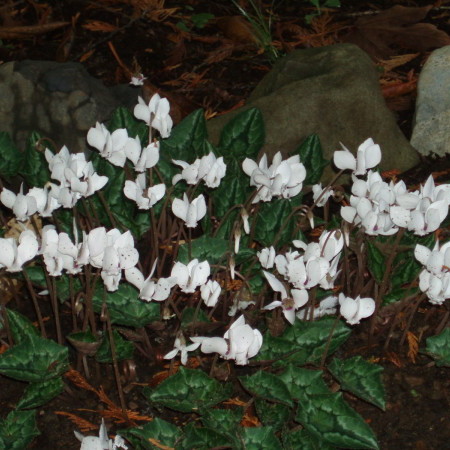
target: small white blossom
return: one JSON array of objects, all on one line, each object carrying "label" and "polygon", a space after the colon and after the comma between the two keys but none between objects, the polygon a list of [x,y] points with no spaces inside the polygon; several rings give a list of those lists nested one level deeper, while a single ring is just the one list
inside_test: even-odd
[{"label": "small white blossom", "polygon": [[208,280],[208,282],[200,287],[201,297],[207,307],[214,307],[217,303],[221,292],[221,288],[220,284],[216,281]]},{"label": "small white blossom", "polygon": [[181,356],[180,360],[182,364],[186,365],[188,358],[188,352],[196,350],[200,346],[200,342],[194,343],[190,345],[186,346],[186,342],[184,336],[181,331],[177,336],[174,343],[174,349],[167,353],[164,357],[164,359],[173,359],[179,352]]},{"label": "small white blossom", "polygon": [[343,150],[334,152],[334,163],[336,167],[342,170],[351,169],[355,175],[365,175],[368,169],[371,169],[379,164],[381,160],[381,150],[378,144],[374,143],[373,139],[369,138],[361,144],[358,148],[356,157],[342,144]]},{"label": "small white blossom", "polygon": [[260,252],[256,252],[260,263],[262,267],[266,269],[270,269],[273,268],[275,260],[276,253],[275,252],[275,248],[272,246],[268,248],[263,248]]},{"label": "small white blossom", "polygon": [[29,230],[21,231],[21,233],[17,242],[15,238],[0,238],[0,268],[6,268],[6,271],[11,272],[17,272],[21,271],[24,264],[34,258],[38,254],[39,246],[36,236],[33,231]]},{"label": "small white blossom", "polygon": [[155,185],[149,188],[146,187],[146,173],[142,173],[137,176],[136,181],[126,180],[124,188],[124,195],[128,198],[136,202],[139,209],[147,210],[154,206],[156,203],[164,197],[166,191],[166,187],[163,183]]},{"label": "small white blossom", "polygon": [[201,194],[190,203],[186,194],[183,195],[183,200],[175,198],[172,204],[172,210],[173,214],[184,221],[186,226],[190,228],[193,228],[197,226],[199,220],[200,220],[205,216],[207,211],[206,206],[205,197]]},{"label": "small white blossom", "polygon": [[87,135],[87,140],[88,144],[100,151],[100,155],[106,159],[114,165],[121,167],[124,167],[126,161],[125,146],[128,140],[128,135],[127,130],[122,128],[110,133],[104,125],[97,122],[95,127],[90,128]]},{"label": "small white blossom", "polygon": [[339,294],[340,313],[345,319],[348,324],[352,325],[359,324],[361,319],[367,318],[372,315],[375,310],[375,301],[371,298],[360,298],[360,295],[354,299],[346,296],[342,293]]},{"label": "small white blossom", "polygon": [[138,105],[135,106],[134,111],[135,117],[146,122],[148,126],[158,130],[162,138],[167,138],[170,134],[173,125],[173,121],[169,114],[170,110],[170,104],[166,98],[161,98],[157,93],[153,95],[148,104],[140,97],[138,99]]},{"label": "small white blossom", "polygon": [[196,288],[206,283],[210,273],[210,266],[207,260],[199,263],[198,259],[194,259],[186,265],[180,262],[176,262],[173,267],[170,276],[175,278],[178,285],[184,293],[191,293],[195,292]]}]

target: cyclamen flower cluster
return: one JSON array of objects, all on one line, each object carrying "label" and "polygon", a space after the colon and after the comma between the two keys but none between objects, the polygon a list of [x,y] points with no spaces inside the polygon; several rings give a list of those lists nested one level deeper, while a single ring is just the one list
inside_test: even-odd
[{"label": "cyclamen flower cluster", "polygon": [[281,152],[276,153],[270,166],[267,165],[267,156],[264,154],[259,163],[247,158],[243,162],[242,167],[244,171],[250,178],[250,185],[257,187],[257,192],[252,203],[257,203],[260,201],[266,202],[271,201],[273,197],[291,198],[296,196],[301,192],[306,175],[306,170],[304,166],[300,161],[300,157],[297,155],[291,157],[286,160],[282,160]]},{"label": "cyclamen flower cluster", "polygon": [[450,242],[445,243],[439,249],[439,244],[437,241],[433,250],[419,244],[416,245],[414,254],[417,260],[425,267],[419,275],[419,287],[423,293],[424,291],[432,304],[439,305],[443,304],[446,299],[450,298]]},{"label": "cyclamen flower cluster", "polygon": [[268,305],[263,309],[269,310],[281,306],[286,319],[292,324],[295,319],[295,311],[305,305],[308,300],[307,290],[318,285],[325,289],[331,289],[338,274],[337,266],[344,243],[343,234],[338,230],[323,232],[318,243],[305,244],[301,241],[293,241],[294,245],[304,251],[303,256],[297,251],[290,251],[283,255],[276,255],[273,246],[269,249],[263,249],[258,255],[261,265],[266,268],[272,268],[274,264],[278,271],[293,287],[290,291],[273,275],[264,270],[265,276],[273,290],[281,293],[281,301],[276,300]]},{"label": "cyclamen flower cluster", "polygon": [[27,194],[23,194],[23,185],[17,195],[5,188],[1,191],[0,200],[6,207],[11,208],[18,221],[25,221],[36,212],[42,217],[50,217],[54,211],[60,207],[73,208],[81,197],[88,197],[104,187],[108,181],[107,176],[100,176],[95,172],[91,162],[87,162],[83,153],[71,154],[64,145],[58,154],[54,154],[48,149],[44,150],[51,174],[51,178],[57,180],[59,184],[48,182],[44,188],[35,187],[29,190]]},{"label": "cyclamen flower cluster", "polygon": [[[381,160],[380,148],[369,139],[359,147],[356,159],[348,150],[335,152],[334,159],[335,165],[341,169],[352,169],[353,184],[351,189],[350,206],[341,207],[341,215],[347,222],[362,226],[368,235],[391,235],[396,233],[400,227],[405,228],[420,236],[425,235],[436,230],[447,215],[450,202],[450,185],[446,184],[436,187],[431,175],[424,185],[420,187],[420,191],[409,192],[403,181],[386,183],[381,177],[379,173],[368,170],[376,166]],[[359,178],[355,175],[366,175],[366,180]]]},{"label": "cyclamen flower cluster", "polygon": [[226,175],[226,165],[223,160],[223,157],[216,158],[215,154],[211,152],[209,154],[195,160],[194,163],[190,164],[180,160],[172,160],[173,163],[183,168],[181,173],[174,176],[171,182],[175,185],[179,180],[185,180],[187,184],[194,185],[203,180],[208,187],[215,188],[219,186],[222,178]]}]

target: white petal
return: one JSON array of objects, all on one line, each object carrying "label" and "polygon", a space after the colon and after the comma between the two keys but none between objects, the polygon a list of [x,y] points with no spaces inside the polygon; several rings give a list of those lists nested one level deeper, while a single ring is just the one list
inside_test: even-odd
[{"label": "white petal", "polygon": [[342,150],[344,151],[336,151],[334,152],[334,156],[333,158],[335,166],[340,169],[343,170],[349,169],[354,170],[356,169],[356,160],[352,153],[351,152],[347,150]]}]

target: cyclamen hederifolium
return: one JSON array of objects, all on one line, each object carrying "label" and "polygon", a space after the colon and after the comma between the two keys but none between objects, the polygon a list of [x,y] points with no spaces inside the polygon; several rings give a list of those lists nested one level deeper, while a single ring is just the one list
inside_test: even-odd
[{"label": "cyclamen hederifolium", "polygon": [[[353,184],[351,190],[350,205],[341,208],[341,214],[344,220],[363,227],[366,234],[373,235],[391,235],[396,233],[400,227],[405,228],[417,235],[422,236],[437,230],[447,215],[450,202],[450,184],[444,184],[436,187],[432,175],[428,178],[425,184],[421,186],[419,191],[409,192],[403,181],[386,183],[378,172],[369,171],[381,161],[381,151],[378,145],[374,144],[372,139],[367,139],[358,149],[356,158],[347,150],[334,152],[334,164],[342,170],[349,169],[353,171],[352,176]],[[357,177],[362,175],[365,179]]]}]

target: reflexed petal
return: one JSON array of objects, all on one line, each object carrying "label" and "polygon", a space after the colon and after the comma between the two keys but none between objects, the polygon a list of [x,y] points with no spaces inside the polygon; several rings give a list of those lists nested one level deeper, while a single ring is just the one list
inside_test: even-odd
[{"label": "reflexed petal", "polygon": [[206,337],[191,337],[190,339],[195,343],[200,343],[201,347],[200,349],[203,353],[207,353],[207,354],[216,352],[223,356],[227,353],[228,349],[228,345],[225,339],[218,337],[214,337],[210,338]]},{"label": "reflexed petal", "polygon": [[128,282],[133,285],[139,290],[141,290],[144,284],[144,277],[142,273],[138,268],[134,267],[130,268],[125,270],[125,277]]},{"label": "reflexed petal", "polygon": [[359,304],[358,313],[359,319],[364,318],[366,318],[372,315],[375,310],[375,301],[371,298],[362,298],[360,299],[359,300]]},{"label": "reflexed petal", "polygon": [[341,208],[341,215],[343,219],[349,223],[353,223],[354,220],[356,216],[356,208],[355,208],[351,206],[344,206],[342,207]]},{"label": "reflexed petal", "polygon": [[257,169],[258,169],[258,166],[255,161],[252,160],[248,158],[247,158],[243,161],[242,165],[243,171],[244,171],[246,175],[251,176],[253,172]]},{"label": "reflexed petal", "polygon": [[346,150],[341,150],[343,151],[335,151],[334,154],[333,160],[336,167],[342,170],[350,169],[355,171],[356,167],[356,160],[352,153],[350,151]]},{"label": "reflexed petal", "polygon": [[411,219],[411,215],[410,211],[400,206],[391,206],[390,209],[390,217],[393,223],[398,226],[403,228],[407,226]]},{"label": "reflexed petal", "polygon": [[271,287],[274,291],[282,293],[281,294],[281,298],[283,299],[288,297],[288,295],[286,289],[282,283],[272,274],[266,271],[263,271],[264,274]]},{"label": "reflexed petal", "polygon": [[417,243],[414,251],[414,255],[417,260],[423,265],[425,266],[429,257],[431,253],[430,249],[422,245],[418,244]]},{"label": "reflexed petal", "polygon": [[172,277],[176,278],[177,282],[178,285],[183,286],[187,285],[189,278],[189,272],[187,266],[183,264],[180,262],[176,262],[173,267],[171,273],[171,277]]},{"label": "reflexed petal", "polygon": [[301,308],[303,306],[308,302],[308,291],[303,289],[291,289],[291,294],[294,300],[295,305],[295,309]]},{"label": "reflexed petal", "polygon": [[13,264],[15,257],[15,247],[13,243],[14,239],[12,238],[0,238],[0,265],[3,267],[9,267]]}]

